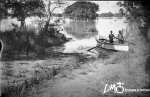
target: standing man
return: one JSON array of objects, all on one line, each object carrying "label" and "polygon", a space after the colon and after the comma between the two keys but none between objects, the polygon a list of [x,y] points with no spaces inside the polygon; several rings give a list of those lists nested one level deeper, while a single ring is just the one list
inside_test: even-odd
[{"label": "standing man", "polygon": [[123,44],[123,41],[124,39],[121,31],[119,30],[118,36],[118,40],[120,44]]},{"label": "standing man", "polygon": [[110,31],[109,38],[110,43],[111,43],[115,42],[112,40],[115,38],[113,33],[114,32]]}]

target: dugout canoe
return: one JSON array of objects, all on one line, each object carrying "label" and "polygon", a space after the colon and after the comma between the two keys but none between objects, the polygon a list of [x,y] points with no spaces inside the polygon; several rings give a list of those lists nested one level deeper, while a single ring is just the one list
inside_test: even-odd
[{"label": "dugout canoe", "polygon": [[129,45],[127,44],[111,43],[109,43],[108,40],[105,40],[105,43],[104,41],[102,42],[101,40],[97,40],[96,38],[97,44],[97,48],[99,48],[99,50],[113,51],[129,51]]}]

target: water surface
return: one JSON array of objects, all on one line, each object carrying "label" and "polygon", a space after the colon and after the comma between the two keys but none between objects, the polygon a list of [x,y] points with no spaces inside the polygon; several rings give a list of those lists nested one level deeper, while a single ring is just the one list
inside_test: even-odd
[{"label": "water surface", "polygon": [[66,22],[65,22],[63,26],[64,30],[62,33],[63,33],[68,37],[74,38],[73,39],[73,40],[69,42],[66,43],[65,46],[66,47],[64,51],[65,53],[82,52],[86,52],[87,48],[96,46],[97,43],[96,42],[95,37],[101,36],[107,39],[110,32],[112,30],[115,36],[117,36],[119,30],[123,31],[123,35],[125,36],[127,27],[127,23],[123,22],[125,21],[125,18],[119,18],[113,17],[115,18],[98,18],[97,20],[93,21],[79,21],[69,20]]}]

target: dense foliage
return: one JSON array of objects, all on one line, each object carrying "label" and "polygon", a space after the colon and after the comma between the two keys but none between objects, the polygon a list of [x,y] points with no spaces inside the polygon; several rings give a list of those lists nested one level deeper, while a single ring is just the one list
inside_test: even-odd
[{"label": "dense foliage", "polygon": [[[148,30],[147,32],[150,22],[150,16],[149,18],[150,14],[150,3],[147,2],[149,1],[144,0],[142,1],[125,1],[117,2],[117,3],[120,7],[124,7],[119,10],[121,11],[120,12],[125,15],[126,15],[127,19],[128,20],[132,21],[136,21],[139,25],[138,25],[142,32],[142,33],[146,38],[148,33],[147,34]],[[147,30],[145,31],[141,30],[143,29],[143,28]],[[124,8],[124,11],[123,9]]]},{"label": "dense foliage", "polygon": [[[65,4],[60,0],[54,2],[48,1],[47,5],[42,1],[44,0],[1,0],[0,3],[0,11],[2,12],[0,15],[1,16],[0,19],[3,19],[4,16],[8,17],[8,13],[13,19],[14,17],[17,18],[20,22],[21,20],[21,27],[18,26],[14,24],[12,24],[14,27],[15,28],[9,31],[0,32],[0,37],[4,43],[4,47],[5,46],[3,55],[8,57],[12,57],[12,56],[16,58],[16,54],[17,55],[19,59],[20,55],[24,55],[24,53],[27,57],[28,58],[30,54],[43,55],[45,54],[47,48],[58,45],[58,44],[62,44],[67,41],[67,39],[63,34],[59,33],[58,24],[60,20],[59,20],[52,22],[51,21],[53,15],[53,11],[57,8],[60,8],[62,4]],[[37,21],[40,27],[38,28],[40,28],[38,32],[34,29],[30,29],[26,26],[25,25],[25,19],[28,17],[33,16],[37,16],[42,17],[43,15],[46,16],[46,20],[42,21],[43,25],[42,26],[40,21]],[[53,6],[54,8],[51,7]]]},{"label": "dense foliage", "polygon": [[109,12],[107,13],[102,13],[97,16],[102,17],[123,17],[123,14],[119,12],[120,13],[113,13]]},{"label": "dense foliage", "polygon": [[5,0],[1,0],[0,3],[0,19],[2,19],[7,15],[7,11],[4,6],[6,5],[4,5],[5,3],[4,4]]},{"label": "dense foliage", "polygon": [[77,2],[75,2],[75,3],[71,5],[66,8],[64,13],[65,15],[66,16],[72,19],[79,20],[92,20],[96,19],[97,15],[98,16],[96,12],[99,10],[99,6],[96,4],[91,2],[81,1],[82,2],[79,1]]},{"label": "dense foliage", "polygon": [[114,17],[122,17],[124,16],[120,13],[114,13]]},{"label": "dense foliage", "polygon": [[25,20],[26,18],[32,16],[36,16],[34,15],[39,16],[44,15],[44,8],[45,10],[44,4],[42,0],[5,0],[3,3],[5,9],[7,9],[7,11],[10,10],[9,12],[12,18],[16,17],[20,22],[21,20],[21,27],[24,27],[25,25]]},{"label": "dense foliage", "polygon": [[99,17],[113,17],[115,15],[113,13],[109,12],[107,13],[103,13],[99,14]]},{"label": "dense foliage", "polygon": [[55,45],[61,44],[67,41],[67,38],[56,29],[54,28],[49,28],[47,33],[44,32],[44,29],[42,29],[38,32],[40,33],[35,33],[35,30],[33,29],[22,28],[15,26],[14,24],[15,28],[9,31],[4,31],[6,32],[1,33],[1,38],[4,43],[4,47],[5,47],[3,51],[3,57],[8,57],[6,58],[12,57],[16,58],[15,57],[16,54],[18,59],[20,56],[25,54],[28,59],[30,57],[28,56],[32,53],[34,53],[36,55],[44,55],[45,51],[45,49],[52,46],[57,46]]},{"label": "dense foliage", "polygon": [[3,51],[6,56],[9,57],[13,56],[15,53],[18,57],[19,58],[20,53],[23,51],[25,51],[27,55],[28,58],[28,54],[32,49],[33,51],[33,43],[32,43],[35,38],[34,31],[28,31],[24,29],[14,29],[10,31],[6,31],[2,33],[1,34],[2,41],[4,42],[4,47],[5,47]]}]

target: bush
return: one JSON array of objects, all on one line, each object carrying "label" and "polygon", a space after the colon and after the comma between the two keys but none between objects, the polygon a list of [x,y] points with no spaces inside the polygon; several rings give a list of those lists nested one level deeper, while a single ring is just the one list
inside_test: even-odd
[{"label": "bush", "polygon": [[35,32],[31,29],[29,29],[23,28],[25,29],[19,28],[15,28],[12,30],[3,32],[2,37],[2,39],[4,43],[4,54],[8,56],[6,57],[12,56],[17,54],[18,57],[18,59],[21,53],[22,52],[26,52],[26,55],[28,59],[28,55],[30,51],[34,51],[34,45],[36,37],[36,36]]},{"label": "bush", "polygon": [[36,41],[36,48],[38,49],[36,49],[39,55],[40,54],[45,54],[46,50],[45,52],[46,48],[58,45],[63,43],[67,41],[68,41],[66,37],[65,38],[64,34],[59,33],[59,32],[56,28],[52,27],[51,27],[49,28],[48,29],[46,33],[44,28],[43,28],[39,31]]},{"label": "bush", "polygon": [[15,54],[19,58],[21,54],[25,54],[28,59],[29,57],[30,52],[36,53],[38,55],[44,55],[45,53],[45,49],[49,47],[58,45],[63,43],[67,41],[68,41],[64,34],[59,33],[59,32],[56,28],[52,27],[48,28],[47,32],[44,31],[47,31],[43,28],[37,33],[36,34],[36,30],[31,28],[21,28],[13,24],[14,27],[15,28],[9,31],[6,31],[2,33],[2,40],[4,43],[4,56],[8,58],[9,57],[13,57]]}]

